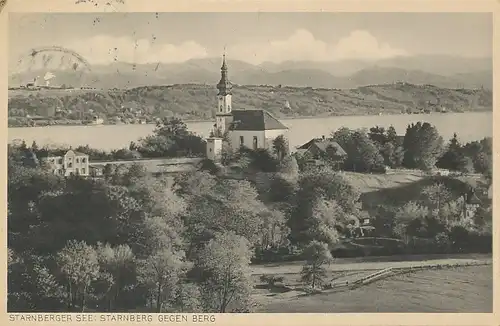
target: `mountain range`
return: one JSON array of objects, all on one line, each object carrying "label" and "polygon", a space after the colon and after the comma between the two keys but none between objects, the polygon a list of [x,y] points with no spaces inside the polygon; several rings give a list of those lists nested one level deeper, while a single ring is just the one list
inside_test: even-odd
[{"label": "mountain range", "polygon": [[[235,84],[246,85],[280,85],[284,86],[344,89],[370,85],[387,84],[398,82],[406,82],[418,85],[428,84],[446,88],[492,88],[493,71],[491,58],[470,58],[439,55],[423,55],[399,57],[375,61],[347,60],[331,62],[289,61],[278,63],[267,62],[257,65],[235,60],[228,60],[230,80]],[[90,71],[75,71],[69,68],[55,67],[48,66],[44,69],[11,73],[9,77],[9,87],[17,87],[49,72],[55,76],[49,80],[50,85],[70,85],[75,87],[86,86],[105,89],[116,88],[129,88],[150,85],[193,84],[216,84],[220,77],[221,58],[208,58],[191,60],[181,63],[170,64],[160,63],[136,64],[117,62],[106,65],[93,65]]]}]

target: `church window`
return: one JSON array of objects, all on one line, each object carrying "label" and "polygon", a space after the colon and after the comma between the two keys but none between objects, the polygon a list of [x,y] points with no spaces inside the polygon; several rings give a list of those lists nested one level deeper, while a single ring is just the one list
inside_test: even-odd
[{"label": "church window", "polygon": [[228,111],[231,111],[231,107],[232,106],[228,105]]},{"label": "church window", "polygon": [[221,113],[223,109],[223,105],[220,105],[220,111]]},{"label": "church window", "polygon": [[253,149],[256,150],[257,150],[258,144],[258,140],[257,136],[254,136],[253,139]]},{"label": "church window", "polygon": [[244,136],[240,136],[240,146],[243,146],[244,144]]}]

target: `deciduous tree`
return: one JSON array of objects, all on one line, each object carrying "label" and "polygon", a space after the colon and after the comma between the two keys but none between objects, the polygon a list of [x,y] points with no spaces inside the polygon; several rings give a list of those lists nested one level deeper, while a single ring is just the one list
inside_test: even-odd
[{"label": "deciduous tree", "polygon": [[99,277],[99,267],[98,256],[94,248],[88,245],[84,241],[78,242],[73,240],[68,242],[67,246],[60,251],[57,256],[57,261],[61,271],[64,274],[67,281],[67,286],[68,308],[72,310],[78,306],[84,312],[86,305],[86,297],[91,288],[91,283]]},{"label": "deciduous tree", "polygon": [[243,237],[238,235],[233,232],[226,232],[222,233],[217,233],[213,239],[208,242],[199,257],[198,267],[202,270],[201,285],[202,295],[205,311],[222,313],[234,311],[248,311],[251,307],[251,297],[252,281],[249,266],[251,256],[250,243]]},{"label": "deciduous tree", "polygon": [[306,263],[303,267],[301,274],[301,280],[307,284],[310,284],[313,289],[326,283],[326,271],[324,267],[325,264],[329,264],[333,259],[327,244],[316,241],[312,241],[304,250],[303,254],[306,259]]}]

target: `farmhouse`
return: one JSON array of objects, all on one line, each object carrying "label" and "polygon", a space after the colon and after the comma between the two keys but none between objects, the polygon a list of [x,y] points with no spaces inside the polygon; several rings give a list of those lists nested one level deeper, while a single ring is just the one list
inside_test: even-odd
[{"label": "farmhouse", "polygon": [[318,165],[324,163],[324,160],[327,159],[335,164],[338,169],[347,157],[347,154],[343,148],[336,142],[323,136],[320,138],[315,138],[311,140],[302,146],[298,147],[297,153],[300,155],[309,155],[311,159],[311,163]]},{"label": "farmhouse", "polygon": [[221,70],[221,78],[217,86],[218,91],[217,98],[216,119],[211,137],[207,138],[207,158],[214,160],[218,159],[222,149],[222,137],[226,136],[233,150],[243,146],[253,149],[266,149],[272,147],[272,141],[277,137],[281,135],[287,136],[288,128],[268,112],[261,109],[244,110],[233,110],[232,105],[232,84],[229,80],[228,75],[228,69],[224,54]]}]

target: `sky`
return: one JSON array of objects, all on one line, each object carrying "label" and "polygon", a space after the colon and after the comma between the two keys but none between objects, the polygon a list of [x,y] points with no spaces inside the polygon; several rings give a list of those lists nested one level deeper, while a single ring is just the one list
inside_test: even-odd
[{"label": "sky", "polygon": [[75,13],[9,13],[9,65],[14,65],[20,57],[27,56],[33,48],[49,46],[60,46],[77,52],[92,64],[106,64],[115,61],[134,63],[178,63],[193,59],[218,57],[226,50],[228,58],[253,63],[309,60],[314,61],[333,61],[345,59],[358,59],[375,60],[404,55],[438,54],[471,57],[490,57],[492,53],[492,15],[488,13],[305,13]]}]

